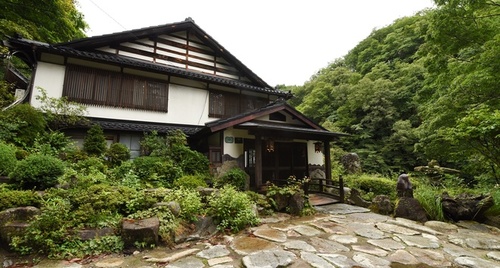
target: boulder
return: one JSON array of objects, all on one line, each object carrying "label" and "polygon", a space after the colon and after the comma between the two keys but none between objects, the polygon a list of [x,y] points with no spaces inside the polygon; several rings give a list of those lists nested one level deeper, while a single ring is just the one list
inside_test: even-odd
[{"label": "boulder", "polygon": [[362,169],[361,168],[361,164],[359,156],[355,153],[349,153],[343,156],[342,155],[341,162],[347,174],[356,174],[361,173]]},{"label": "boulder", "polygon": [[152,218],[140,219],[124,219],[122,223],[122,238],[124,242],[125,247],[135,247],[136,242],[141,244],[150,245],[158,245],[159,239],[159,219],[156,217],[150,217]]},{"label": "boulder", "polygon": [[304,209],[305,205],[304,193],[301,191],[299,191],[292,195],[289,199],[289,211],[291,215],[300,215],[301,211]]},{"label": "boulder", "polygon": [[160,207],[164,206],[168,208],[172,213],[176,217],[180,215],[181,209],[180,205],[179,203],[174,201],[169,201],[171,202],[159,202],[154,205],[154,207]]},{"label": "boulder", "polygon": [[360,192],[356,189],[352,188],[350,191],[350,196],[348,199],[348,201],[350,204],[362,207],[367,208],[371,205],[371,202],[364,200],[361,196]]},{"label": "boulder", "polygon": [[385,195],[377,195],[372,201],[370,208],[373,212],[378,213],[384,215],[389,215],[393,213],[394,208],[392,203],[389,197]]},{"label": "boulder", "polygon": [[394,217],[398,217],[421,222],[426,222],[428,219],[426,212],[417,199],[410,197],[401,197],[397,203],[394,214]]},{"label": "boulder", "polygon": [[443,213],[447,218],[454,221],[467,220],[474,220],[479,222],[483,222],[487,219],[484,214],[486,210],[487,210],[494,205],[494,199],[489,195],[477,195],[475,196],[467,194],[461,194],[454,198],[450,197],[447,192],[444,192],[441,197],[441,201],[442,205]]},{"label": "boulder", "polygon": [[40,209],[30,206],[25,207],[11,208],[0,212],[0,239],[1,245],[6,246],[10,244],[12,237],[18,235],[23,235],[24,231],[29,225],[29,223],[33,218],[41,213]]},{"label": "boulder", "polygon": [[101,237],[106,236],[111,236],[115,234],[115,230],[113,228],[107,227],[103,227],[105,228],[94,228],[77,230],[76,232],[78,236],[81,240],[90,240]]},{"label": "boulder", "polygon": [[197,220],[193,224],[189,226],[190,228],[183,227],[178,229],[175,233],[175,243],[181,243],[187,241],[191,241],[203,239],[208,238],[214,235],[217,231],[217,226],[214,221],[212,217],[208,216],[197,216]]}]

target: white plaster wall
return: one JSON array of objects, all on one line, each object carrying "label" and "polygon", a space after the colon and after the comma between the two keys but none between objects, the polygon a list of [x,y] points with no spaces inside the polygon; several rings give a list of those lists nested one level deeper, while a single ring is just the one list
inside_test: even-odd
[{"label": "white plaster wall", "polygon": [[40,62],[37,65],[34,82],[33,83],[33,93],[30,100],[31,105],[35,107],[40,107],[41,103],[37,100],[36,101],[36,96],[40,95],[39,87],[44,89],[47,93],[47,97],[59,98],[62,96],[62,92],[64,80],[65,70],[65,66],[50,63]]},{"label": "white plaster wall", "polygon": [[127,120],[138,121],[162,123],[197,125],[202,125],[209,121],[208,114],[208,91],[205,90],[170,84],[169,88],[168,113],[160,112],[120,108],[101,106],[88,106],[87,109],[89,116],[100,118],[107,118]]},{"label": "white plaster wall", "polygon": [[[249,136],[246,130],[236,129],[235,129],[231,127],[224,131],[224,135],[223,140],[224,145],[223,146],[224,150],[223,154],[227,154],[234,158],[238,157],[244,153],[244,148],[243,143],[236,144],[235,142],[235,138],[237,137],[242,138],[254,138],[253,136]],[[232,137],[233,139],[233,143],[226,143],[226,137]]]},{"label": "white plaster wall", "polygon": [[323,165],[324,163],[324,155],[321,151],[321,153],[316,153],[315,151],[315,147],[314,143],[317,141],[307,141],[307,145],[308,159],[309,164],[318,165]]},{"label": "white plaster wall", "polygon": [[[105,118],[138,121],[177,124],[202,125],[215,119],[208,117],[208,101],[209,92],[206,90],[173,84],[169,84],[169,90],[168,113],[134,109],[110,107],[94,105],[86,105],[87,109],[87,116],[99,118]],[[30,102],[34,107],[40,107],[40,102],[36,100],[36,96],[40,94],[36,87],[45,88],[49,97],[60,98],[62,95],[65,71],[65,66],[41,62],[38,65],[35,77],[33,91],[34,89]]]}]

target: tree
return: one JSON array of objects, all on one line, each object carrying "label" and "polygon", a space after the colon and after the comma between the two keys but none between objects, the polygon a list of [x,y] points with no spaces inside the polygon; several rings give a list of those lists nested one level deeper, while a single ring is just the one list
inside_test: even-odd
[{"label": "tree", "polygon": [[28,0],[0,0],[0,8],[2,11],[0,14],[0,38],[4,39],[6,35],[12,36],[17,33],[21,34],[25,38],[51,43],[66,42],[75,39],[85,37],[84,31],[87,27],[82,15],[76,8],[76,0],[40,0],[36,1]]},{"label": "tree", "polygon": [[[424,87],[418,91],[419,113],[423,121],[419,129],[420,141],[416,148],[422,152],[430,159],[435,159],[444,164],[461,169],[465,169],[473,175],[484,173],[484,163],[496,163],[495,159],[490,154],[478,153],[477,140],[492,140],[485,132],[477,132],[477,136],[473,138],[469,135],[464,135],[468,130],[479,129],[474,120],[470,120],[472,113],[476,118],[486,106],[493,114],[500,109],[500,98],[498,84],[500,77],[500,63],[497,58],[500,53],[500,6],[496,1],[483,0],[477,1],[458,0],[454,1],[435,1],[439,8],[429,16],[429,30],[426,36],[426,43],[423,60],[428,71]],[[492,120],[485,120],[481,127],[483,129],[496,129],[496,123]]]},{"label": "tree", "polygon": [[107,146],[104,134],[102,128],[98,125],[94,124],[88,131],[86,136],[85,137],[83,147],[84,151],[90,155],[95,156],[101,156],[106,150]]},{"label": "tree", "polygon": [[38,109],[43,113],[49,126],[53,130],[59,130],[71,126],[78,124],[88,124],[88,119],[84,117],[86,111],[86,107],[81,104],[74,102],[68,100],[65,96],[58,98],[49,97],[44,89],[38,88],[40,95],[37,95],[36,98],[42,104]]}]

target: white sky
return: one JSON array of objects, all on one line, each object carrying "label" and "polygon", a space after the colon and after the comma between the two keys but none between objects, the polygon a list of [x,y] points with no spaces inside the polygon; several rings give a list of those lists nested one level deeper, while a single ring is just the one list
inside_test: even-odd
[{"label": "white sky", "polygon": [[413,15],[417,12],[433,6],[432,0],[257,0],[245,1],[229,0],[79,0],[78,6],[90,28],[87,32],[88,36],[99,35],[182,21],[189,17],[233,55],[271,86],[279,84],[292,85],[301,85],[319,70],[335,60],[344,56],[374,30],[389,25],[398,18]]}]

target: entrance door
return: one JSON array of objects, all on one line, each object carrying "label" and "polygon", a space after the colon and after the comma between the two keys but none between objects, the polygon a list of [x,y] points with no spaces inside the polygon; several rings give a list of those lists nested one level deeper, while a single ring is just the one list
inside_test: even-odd
[{"label": "entrance door", "polygon": [[[307,143],[281,142],[275,142],[273,151],[266,150],[266,141],[262,141],[262,182],[264,184],[268,181],[278,185],[284,184],[290,176],[294,175],[296,178],[301,179],[308,175]],[[250,176],[250,187],[255,190],[255,165],[256,161],[255,156],[255,140],[247,139],[244,140],[245,162],[245,170]]]},{"label": "entrance door", "polygon": [[[274,151],[270,151],[264,150],[263,155],[263,181],[270,181],[276,184],[284,184],[289,177],[293,175],[298,178],[302,178],[308,175],[307,162],[307,145],[304,143],[282,142],[276,142]],[[265,148],[264,144],[262,148]]]}]

